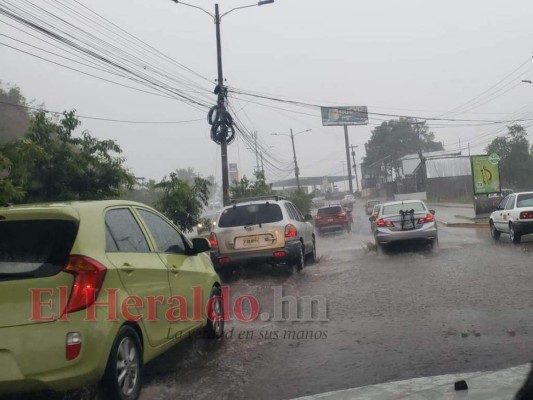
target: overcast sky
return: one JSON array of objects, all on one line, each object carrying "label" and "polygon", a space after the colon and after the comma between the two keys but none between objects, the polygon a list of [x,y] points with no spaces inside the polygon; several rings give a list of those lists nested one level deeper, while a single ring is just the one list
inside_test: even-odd
[{"label": "overcast sky", "polygon": [[[223,66],[227,84],[241,89],[288,99],[323,105],[367,105],[370,113],[482,120],[511,120],[517,118],[533,118],[533,86],[519,81],[533,78],[533,44],[533,1],[455,0],[449,1],[395,0],[369,1],[343,0],[277,0],[274,4],[238,10],[222,19]],[[0,45],[0,81],[20,86],[27,97],[51,110],[76,109],[79,115],[137,121],[199,121],[180,124],[126,124],[83,119],[83,127],[99,138],[114,138],[123,147],[127,163],[136,176],[159,179],[176,168],[192,167],[203,175],[215,174],[220,179],[220,150],[209,138],[205,109],[122,87],[68,70]],[[83,4],[207,79],[176,68],[172,70],[202,87],[202,93],[190,92],[210,104],[217,102],[213,91],[216,75],[215,27],[209,16],[198,10],[166,0],[83,0]],[[277,169],[267,168],[267,179],[272,180],[292,176],[290,138],[270,134],[313,129],[296,137],[296,149],[302,177],[342,173],[345,155],[343,127],[322,127],[319,110],[239,96],[230,100],[240,119],[249,130],[256,130],[260,140],[277,159]],[[480,152],[492,138],[501,133],[503,124],[490,127],[462,122],[430,122],[437,140],[444,142],[446,149],[454,150],[470,142],[473,153]],[[238,163],[240,173],[250,175],[255,163],[255,156],[241,139],[229,146],[229,161]],[[372,114],[369,126],[350,127],[350,142],[358,147],[358,163],[364,155],[364,143],[369,139],[373,125],[391,117]],[[43,43],[6,24],[20,25],[0,15],[0,33],[42,47]],[[37,5],[68,20],[72,17],[61,12],[61,3],[79,6],[69,0],[29,0]],[[250,3],[243,0],[220,0],[221,12]],[[38,54],[43,54],[0,35],[0,42]],[[214,1],[188,0],[193,4],[214,12]],[[105,40],[104,32],[96,26],[85,30]],[[26,0],[0,0],[0,5],[27,4]],[[443,114],[454,109],[460,113]],[[119,82],[129,82],[118,78],[110,79]]]}]

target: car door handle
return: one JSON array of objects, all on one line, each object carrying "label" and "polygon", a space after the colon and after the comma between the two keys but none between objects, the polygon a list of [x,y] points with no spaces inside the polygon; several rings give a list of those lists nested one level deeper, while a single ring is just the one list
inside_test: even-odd
[{"label": "car door handle", "polygon": [[170,269],[173,274],[175,275],[179,274],[180,270],[174,265],[172,265]]},{"label": "car door handle", "polygon": [[120,268],[121,271],[128,273],[132,273],[135,269],[133,266],[128,263],[124,263]]}]

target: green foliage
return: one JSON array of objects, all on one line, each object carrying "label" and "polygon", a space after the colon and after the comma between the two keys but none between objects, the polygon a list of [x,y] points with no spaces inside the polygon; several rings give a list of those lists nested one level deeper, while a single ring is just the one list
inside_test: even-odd
[{"label": "green foliage", "polygon": [[401,118],[398,120],[393,120],[385,122],[373,129],[371,137],[366,146],[366,151],[365,164],[371,164],[384,159],[391,160],[396,160],[408,154],[414,154],[419,152],[420,150],[424,152],[443,150],[442,143],[434,141],[434,133],[430,132],[428,127],[425,122],[416,123],[415,120],[408,118]]},{"label": "green foliage", "polygon": [[121,198],[122,199],[139,202],[150,206],[154,207],[156,203],[159,199],[161,195],[162,191],[157,188],[157,183],[154,179],[150,179],[147,181],[138,180],[136,187],[132,190],[122,195]]},{"label": "green foliage", "polygon": [[261,171],[254,171],[254,180],[250,180],[245,176],[238,181],[234,182],[231,188],[232,198],[244,198],[249,197],[264,196],[273,194],[273,191],[270,186],[266,182],[265,174]]},{"label": "green foliage", "polygon": [[500,167],[501,171],[501,183],[503,187],[518,190],[530,190],[533,185],[533,153],[527,138],[527,133],[523,127],[519,125],[509,126],[507,136],[495,138],[492,142],[485,150],[489,153],[495,153],[499,155],[501,159]]},{"label": "green foliage", "polygon": [[300,189],[293,192],[288,196],[288,200],[294,203],[300,211],[304,214],[310,214],[310,211],[313,204],[313,194],[308,194],[304,192],[304,191]]},{"label": "green foliage", "polygon": [[203,209],[208,203],[210,183],[207,179],[195,177],[192,186],[186,181],[179,179],[177,171],[171,173],[168,178],[165,178],[155,186],[162,191],[161,196],[155,204],[156,208],[170,219],[181,229],[186,232],[190,232],[198,222]]},{"label": "green foliage", "polygon": [[123,165],[124,159],[118,156],[122,150],[114,141],[108,140],[102,141],[92,137],[87,131],[82,132],[80,137],[73,136],[73,132],[80,124],[73,111],[67,113],[57,122],[48,118],[44,112],[36,113],[24,138],[0,146],[0,154],[3,163],[11,166],[11,175],[0,184],[0,200],[11,202],[25,202],[71,200],[84,200],[105,199],[118,197],[123,189],[132,187],[135,179]]}]

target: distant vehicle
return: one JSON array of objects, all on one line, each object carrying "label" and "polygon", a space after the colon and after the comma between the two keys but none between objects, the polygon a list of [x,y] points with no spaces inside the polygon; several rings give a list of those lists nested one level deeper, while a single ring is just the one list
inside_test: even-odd
[{"label": "distant vehicle", "polygon": [[346,212],[341,205],[333,205],[325,207],[319,208],[315,217],[315,228],[320,236],[327,232],[345,230],[349,233],[351,231],[352,219],[351,212]]},{"label": "distant vehicle", "polygon": [[311,215],[304,216],[294,204],[277,196],[268,196],[260,198],[241,200],[223,209],[214,228],[209,237],[212,247],[211,257],[216,270],[222,272],[229,272],[237,267],[265,263],[281,267],[303,269],[307,261],[314,262],[316,258],[316,247]]},{"label": "distant vehicle", "polygon": [[381,204],[375,204],[373,208],[371,213],[371,217],[369,219],[372,233],[374,232],[378,215],[380,210]]},{"label": "distant vehicle", "polygon": [[218,218],[220,214],[220,212],[215,212],[213,213],[209,213],[205,214],[200,218],[200,222],[198,223],[196,228],[197,232],[198,235],[202,235],[208,233],[209,233],[213,230],[217,223]]},{"label": "distant vehicle", "polygon": [[345,209],[350,211],[350,213],[353,209],[354,204],[356,201],[354,196],[350,194],[346,195],[345,195],[343,199],[340,203]]},{"label": "distant vehicle", "polygon": [[367,215],[371,215],[374,206],[379,204],[382,202],[378,200],[370,200],[368,201],[367,201],[364,207],[365,208],[365,212]]},{"label": "distant vehicle", "polygon": [[510,240],[516,244],[520,244],[522,236],[533,233],[533,192],[524,192],[522,193],[514,193],[507,196],[501,201],[496,211],[492,212],[489,219],[489,224],[492,238],[499,241],[501,233],[509,234]]},{"label": "distant vehicle", "polygon": [[[195,238],[191,242],[168,220],[154,209],[139,203],[123,201],[89,201],[64,203],[20,205],[0,209],[0,336],[1,344],[0,393],[39,390],[67,391],[99,380],[100,399],[138,399],[142,385],[144,364],[187,337],[181,333],[205,329],[212,338],[222,338],[224,326],[220,282],[207,253],[211,248],[206,238]],[[178,296],[187,304],[198,304],[199,315],[178,317],[171,324],[168,317],[176,307],[170,299]],[[48,307],[37,306],[44,290]],[[158,303],[152,314],[151,299]],[[139,299],[132,305],[133,298]]]},{"label": "distant vehicle", "polygon": [[381,205],[377,217],[371,216],[369,219],[375,218],[375,226],[374,233],[376,249],[378,251],[382,248],[392,243],[404,241],[412,241],[425,242],[432,247],[438,243],[438,234],[437,225],[434,218],[435,210],[429,210],[424,202],[420,200],[410,200],[406,201],[398,201],[385,203]]}]

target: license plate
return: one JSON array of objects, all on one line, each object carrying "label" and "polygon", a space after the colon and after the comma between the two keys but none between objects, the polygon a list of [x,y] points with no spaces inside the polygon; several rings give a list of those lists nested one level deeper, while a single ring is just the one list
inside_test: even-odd
[{"label": "license plate", "polygon": [[235,248],[253,248],[257,247],[266,246],[270,244],[271,242],[267,240],[269,238],[267,237],[263,235],[264,236],[252,236],[241,238],[237,238],[235,244]]},{"label": "license plate", "polygon": [[414,229],[414,227],[412,223],[410,222],[405,222],[403,226],[403,230],[410,230]]},{"label": "license plate", "polygon": [[333,222],[333,219],[332,218],[328,218],[327,222],[328,221],[329,222]]}]

